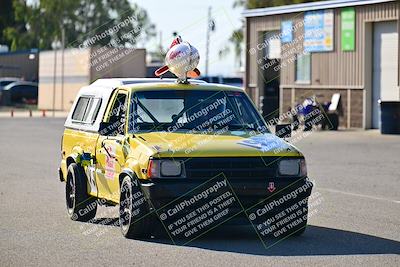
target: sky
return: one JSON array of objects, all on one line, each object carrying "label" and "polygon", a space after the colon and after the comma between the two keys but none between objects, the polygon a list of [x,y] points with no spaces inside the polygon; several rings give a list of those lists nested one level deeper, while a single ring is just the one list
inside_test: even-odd
[{"label": "sky", "polygon": [[[188,42],[199,50],[200,56],[199,70],[204,73],[205,69],[206,37],[208,7],[212,6],[212,17],[215,22],[215,31],[211,33],[210,38],[209,67],[209,75],[237,76],[237,67],[233,46],[227,41],[234,29],[241,27],[243,19],[241,13],[243,9],[239,7],[233,8],[234,0],[226,0],[222,1],[212,0],[187,1],[181,0],[170,0],[164,1],[158,0],[131,0],[147,11],[151,22],[155,24],[157,33],[162,32],[162,42],[164,47],[168,48],[173,38],[172,32],[176,31],[180,34],[183,40]],[[143,44],[148,51],[156,50],[159,44],[159,33],[156,37]],[[230,46],[230,51],[223,59],[219,55],[219,51],[227,46]]]}]

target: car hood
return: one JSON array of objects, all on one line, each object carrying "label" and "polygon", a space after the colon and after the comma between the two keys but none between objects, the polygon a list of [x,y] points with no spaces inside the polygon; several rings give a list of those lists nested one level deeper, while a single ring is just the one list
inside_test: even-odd
[{"label": "car hood", "polygon": [[154,151],[153,156],[158,157],[227,157],[250,156],[302,156],[297,148],[272,134],[268,133],[252,135],[248,132],[236,131],[231,132],[224,132],[223,134],[213,133],[192,134],[175,132],[171,133],[167,132],[157,132],[134,134],[143,144]]}]

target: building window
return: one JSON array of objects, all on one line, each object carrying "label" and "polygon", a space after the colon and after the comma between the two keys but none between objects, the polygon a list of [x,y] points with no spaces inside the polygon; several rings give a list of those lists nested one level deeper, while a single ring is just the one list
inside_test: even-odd
[{"label": "building window", "polygon": [[297,55],[296,60],[296,82],[299,83],[305,83],[309,84],[311,80],[311,54],[309,53],[302,53]]}]

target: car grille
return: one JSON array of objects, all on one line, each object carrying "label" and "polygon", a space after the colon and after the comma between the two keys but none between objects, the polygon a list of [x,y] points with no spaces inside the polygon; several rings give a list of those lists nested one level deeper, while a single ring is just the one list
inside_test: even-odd
[{"label": "car grille", "polygon": [[[287,187],[290,192],[289,186],[299,181],[299,177],[277,177],[278,162],[282,157],[224,157],[202,158],[173,158],[176,160],[180,160],[184,161],[186,175],[186,179],[177,178],[174,182],[182,183],[182,186],[188,186],[183,189],[186,193],[193,195],[200,192],[202,189],[206,188],[205,184],[215,178],[219,180],[222,178],[221,174],[222,172],[228,181],[235,194],[239,199],[242,205],[246,208],[266,199],[271,193],[268,189],[269,183],[273,181],[278,189],[277,191]],[[157,183],[170,183],[173,179],[157,179]],[[204,184],[200,189],[193,191],[192,190]]]},{"label": "car grille", "polygon": [[276,177],[277,164],[279,160],[279,157],[230,157],[228,158],[195,158],[185,159],[186,176],[190,179],[210,179],[222,173],[226,176],[227,179],[232,181],[242,179],[264,180],[268,177]]}]

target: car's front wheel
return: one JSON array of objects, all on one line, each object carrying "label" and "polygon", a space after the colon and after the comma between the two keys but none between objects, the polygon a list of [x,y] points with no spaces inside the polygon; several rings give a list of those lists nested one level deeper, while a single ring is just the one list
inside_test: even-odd
[{"label": "car's front wheel", "polygon": [[78,221],[82,221],[86,222],[94,218],[96,214],[97,208],[97,203],[95,198],[88,195],[87,190],[87,183],[85,174],[83,168],[75,163],[71,163],[68,168],[66,187],[65,191],[66,193],[66,203],[68,216],[73,220]]},{"label": "car's front wheel", "polygon": [[287,225],[286,228],[285,226],[286,230],[282,235],[276,237],[280,238],[293,237],[297,236],[301,236],[306,231],[307,223],[308,212],[307,211],[295,226],[294,224],[289,228]]},{"label": "car's front wheel", "polygon": [[151,228],[153,224],[152,216],[149,212],[149,209],[143,193],[137,183],[133,183],[131,178],[127,176],[121,181],[120,194],[119,221],[122,234],[128,238],[144,238],[149,237]]},{"label": "car's front wheel", "polygon": [[305,221],[301,223],[290,232],[292,234],[290,235],[297,236],[301,236],[306,230],[307,224],[307,220],[305,220]]}]

